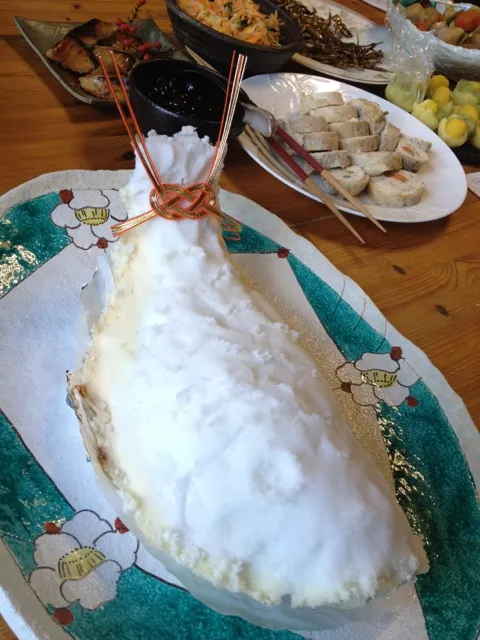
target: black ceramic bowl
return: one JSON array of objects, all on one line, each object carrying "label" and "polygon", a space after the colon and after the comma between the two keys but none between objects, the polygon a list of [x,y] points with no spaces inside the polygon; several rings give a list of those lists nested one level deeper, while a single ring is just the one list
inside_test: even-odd
[{"label": "black ceramic bowl", "polygon": [[196,20],[178,7],[177,0],[166,0],[169,15],[175,35],[182,44],[187,46],[221,72],[228,70],[234,50],[248,57],[247,72],[252,73],[269,73],[277,71],[303,46],[302,34],[297,22],[271,0],[255,0],[263,13],[268,15],[277,11],[282,22],[280,46],[272,47],[253,45],[220,33]]},{"label": "black ceramic bowl", "polygon": [[[171,136],[186,126],[195,126],[200,137],[208,136],[213,144],[217,140],[224,103],[227,80],[219,74],[191,62],[179,60],[154,60],[138,64],[132,71],[129,78],[129,97],[141,131],[146,134],[153,129],[158,133]],[[230,133],[230,139],[241,134],[244,128],[244,109],[238,104]],[[239,100],[249,100],[242,89]]]}]

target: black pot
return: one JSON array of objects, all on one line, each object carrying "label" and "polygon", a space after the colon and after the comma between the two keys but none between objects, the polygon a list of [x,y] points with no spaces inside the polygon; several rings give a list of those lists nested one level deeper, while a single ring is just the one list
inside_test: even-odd
[{"label": "black pot", "polygon": [[253,45],[220,33],[196,20],[178,7],[176,0],[166,0],[169,15],[175,35],[182,44],[187,46],[221,72],[227,72],[231,62],[233,50],[248,57],[247,72],[254,73],[269,73],[277,71],[303,46],[303,40],[300,28],[295,20],[275,4],[274,0],[257,0],[260,10],[267,15],[277,11],[282,22],[280,46],[272,47]]},{"label": "black pot", "polygon": [[[158,133],[172,136],[186,126],[195,126],[200,137],[208,136],[214,145],[218,137],[221,116],[225,99],[227,82],[226,78],[217,73],[191,62],[179,60],[154,60],[141,63],[132,70],[129,79],[129,95],[133,110],[142,133],[146,135],[152,129]],[[194,96],[199,100],[201,94],[208,96],[208,101],[214,105],[220,116],[211,119],[207,116],[193,116],[175,112],[175,108],[170,105],[162,106],[162,100],[155,101],[156,95],[155,88],[160,80],[163,86],[164,81],[179,79],[185,73],[186,82],[193,83]],[[244,128],[244,110],[241,105],[237,105],[230,133],[230,138],[234,138],[240,135]],[[247,101],[248,97],[242,89],[240,96],[240,101]],[[195,86],[199,89],[198,94],[195,93]]]},{"label": "black pot", "polygon": [[468,143],[460,147],[454,148],[452,150],[455,154],[462,164],[466,164],[474,166],[480,166],[480,150],[475,148],[472,144]]}]

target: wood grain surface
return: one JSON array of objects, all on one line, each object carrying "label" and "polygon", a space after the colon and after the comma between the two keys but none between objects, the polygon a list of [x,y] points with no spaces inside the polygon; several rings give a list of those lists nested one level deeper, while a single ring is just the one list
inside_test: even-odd
[{"label": "wood grain surface", "polygon": [[[395,327],[423,350],[465,402],[476,424],[480,424],[480,375],[479,358],[480,332],[480,200],[470,192],[463,206],[453,215],[445,219],[428,223],[406,225],[386,223],[388,234],[384,235],[365,220],[350,218],[368,244],[361,247],[326,209],[285,186],[257,166],[238,145],[229,151],[222,183],[225,188],[249,197],[290,224],[303,223],[296,230],[315,244],[339,269],[358,282]],[[76,22],[98,17],[107,20],[130,14],[133,3],[122,0],[18,0],[7,2],[3,0],[0,6],[0,194],[43,173],[68,169],[125,169],[133,166],[130,148],[121,123],[114,111],[96,109],[79,103],[58,84],[16,30],[13,21],[14,14],[35,19]],[[148,0],[144,15],[150,13],[164,32],[171,32],[163,0]],[[343,0],[345,4],[378,23],[383,23],[383,14],[360,0]],[[10,640],[15,637],[0,618],[0,640]],[[288,69],[306,72],[303,68],[290,64]]]}]

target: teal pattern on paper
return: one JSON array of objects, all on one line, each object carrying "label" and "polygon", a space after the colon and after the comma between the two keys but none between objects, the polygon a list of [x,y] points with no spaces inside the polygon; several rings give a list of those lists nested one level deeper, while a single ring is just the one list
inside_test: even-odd
[{"label": "teal pattern on paper", "polygon": [[[430,640],[475,640],[480,630],[480,512],[475,486],[456,436],[436,399],[422,380],[411,389],[419,405],[411,408],[405,403],[397,407],[381,406],[381,421],[388,432],[385,441],[390,454],[399,452],[407,462],[398,468],[392,464],[397,491],[397,497],[413,528],[425,536],[431,571],[418,578],[417,591],[422,605]],[[345,302],[339,299],[339,295],[294,256],[290,254],[288,260],[309,302],[326,330],[349,361],[356,361],[366,352],[389,352],[392,346]],[[401,490],[404,479],[413,490],[406,495]]]},{"label": "teal pattern on paper", "polygon": [[281,247],[276,242],[264,235],[256,231],[247,225],[242,225],[240,240],[230,240],[228,233],[224,233],[224,238],[226,242],[228,250],[231,254],[242,253],[275,253]]},{"label": "teal pattern on paper", "polygon": [[[472,478],[457,439],[437,400],[423,381],[419,380],[410,390],[419,403],[414,407],[404,402],[398,408],[380,404],[379,419],[390,455],[403,460],[392,464],[397,490],[405,480],[411,491],[396,493],[414,529],[424,534],[431,565],[430,572],[418,580],[417,589],[424,613],[430,640],[476,640],[480,625],[480,511]],[[66,629],[74,637],[84,640],[96,638],[138,638],[139,627],[144,637],[178,640],[225,640],[236,638],[259,640],[292,640],[299,637],[291,632],[275,632],[258,628],[237,618],[220,616],[205,607],[189,595],[150,576],[134,566],[121,575],[116,599],[90,612],[75,604],[70,607],[74,620]],[[33,541],[42,532],[45,522],[61,522],[72,517],[75,513],[24,445],[12,427],[0,411],[0,496],[0,534],[27,577],[34,568]],[[49,214],[60,201],[58,194],[49,194],[12,208],[0,222],[0,298],[71,242],[65,230],[52,224]],[[353,363],[366,352],[388,353],[393,347],[332,289],[291,253],[287,259],[314,311],[347,360]],[[226,239],[230,253],[277,253],[281,245],[243,224],[239,240]]]},{"label": "teal pattern on paper", "polygon": [[[117,598],[94,611],[88,611],[76,604],[70,607],[74,620],[66,629],[72,636],[81,640],[111,639],[136,640],[140,638],[160,638],[166,640],[298,640],[298,635],[288,632],[276,632],[259,628],[237,617],[223,616],[214,612],[182,590],[166,584],[146,574],[134,565],[120,576]],[[35,567],[33,555],[35,538],[43,533],[44,522],[67,520],[73,516],[74,512],[33,457],[25,447],[4,415],[0,411],[0,450],[2,454],[2,473],[0,479],[0,494],[2,499],[0,513],[0,536],[8,546],[27,577]]]},{"label": "teal pattern on paper", "polygon": [[70,243],[70,239],[63,230],[50,223],[50,212],[61,202],[58,194],[52,193],[37,198],[31,201],[14,206],[4,217],[0,218],[0,298],[4,295],[13,287]]}]

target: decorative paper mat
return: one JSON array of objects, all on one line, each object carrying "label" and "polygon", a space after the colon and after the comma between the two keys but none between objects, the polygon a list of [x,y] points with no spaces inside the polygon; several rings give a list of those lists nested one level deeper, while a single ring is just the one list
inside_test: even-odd
[{"label": "decorative paper mat", "polygon": [[[1,197],[0,201],[0,611],[20,638],[64,638],[70,635],[81,640],[157,638],[177,640],[294,639],[298,634],[261,629],[236,618],[220,616],[193,599],[163,567],[147,555],[100,495],[72,413],[66,402],[65,371],[75,367],[75,322],[80,312],[79,290],[91,278],[98,256],[111,243],[110,218],[124,219],[126,214],[117,191],[127,180],[128,172],[75,172],[45,175]],[[225,235],[228,247],[253,280],[259,290],[281,302],[281,313],[307,340],[313,336],[324,371],[360,440],[394,483],[397,496],[411,522],[425,536],[432,569],[413,587],[402,588],[391,600],[391,612],[378,622],[347,624],[338,630],[299,634],[315,640],[475,640],[480,622],[480,511],[473,479],[480,478],[480,438],[463,404],[428,358],[394,329],[361,289],[332,266],[313,245],[294,233],[275,216],[242,197],[222,191],[221,202],[224,211],[240,221],[240,240]],[[63,567],[69,553],[80,555],[94,554],[93,571],[80,562],[74,580],[67,580]],[[359,373],[364,369],[388,372],[389,385],[379,388]],[[89,224],[93,208],[103,212],[103,224]]]}]

